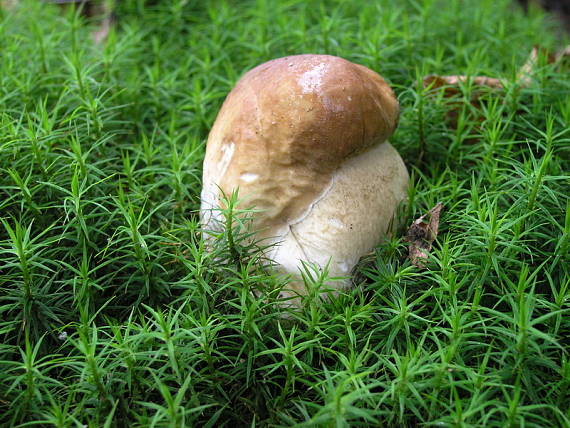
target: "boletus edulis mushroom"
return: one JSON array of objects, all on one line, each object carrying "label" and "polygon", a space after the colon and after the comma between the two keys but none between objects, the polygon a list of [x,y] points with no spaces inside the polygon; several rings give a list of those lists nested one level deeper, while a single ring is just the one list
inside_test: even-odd
[{"label": "boletus edulis mushroom", "polygon": [[299,271],[303,260],[324,269],[328,267],[329,277],[345,277],[344,281],[329,284],[338,289],[350,284],[350,274],[360,258],[380,243],[391,226],[398,221],[394,218],[398,205],[406,198],[409,175],[400,155],[387,141],[397,125],[399,106],[392,90],[380,75],[365,67],[334,56],[322,55],[299,55],[276,59],[260,65],[245,74],[228,95],[209,134],[203,168],[203,188],[201,196],[201,220],[204,230],[220,231],[224,224],[220,214],[221,197],[239,189],[239,207],[255,207],[252,226],[257,238],[265,244],[273,244],[267,254],[280,272],[291,274],[292,279],[282,292],[286,297],[307,294]]}]

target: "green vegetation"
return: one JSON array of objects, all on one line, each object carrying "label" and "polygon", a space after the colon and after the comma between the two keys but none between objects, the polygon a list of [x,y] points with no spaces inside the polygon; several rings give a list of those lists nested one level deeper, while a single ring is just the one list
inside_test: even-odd
[{"label": "green vegetation", "polygon": [[[75,15],[31,0],[0,17],[0,426],[290,426],[419,426],[541,427],[570,425],[570,78],[541,58],[533,85],[526,89],[515,86],[516,73],[535,43],[554,49],[563,45],[541,11],[531,10],[528,17],[507,0],[241,1],[123,0],[118,7],[119,24],[106,45],[97,48],[90,40],[91,27]],[[444,205],[439,234],[426,271],[417,270],[406,258],[405,227],[359,265],[355,288],[326,303],[308,297],[304,311],[287,315],[275,302],[277,280],[255,264],[256,248],[243,246],[243,227],[220,235],[215,253],[205,252],[198,225],[201,165],[207,133],[227,92],[245,71],[266,60],[295,53],[330,53],[378,70],[394,87],[402,107],[400,126],[392,140],[414,173],[406,224],[441,201]],[[466,83],[454,100],[428,95],[421,85],[422,76],[433,73],[501,76],[511,82],[504,96],[485,95],[479,108],[469,103],[472,86]],[[452,104],[458,109],[457,128],[443,118]],[[322,284],[324,275],[315,275],[310,286]]]}]

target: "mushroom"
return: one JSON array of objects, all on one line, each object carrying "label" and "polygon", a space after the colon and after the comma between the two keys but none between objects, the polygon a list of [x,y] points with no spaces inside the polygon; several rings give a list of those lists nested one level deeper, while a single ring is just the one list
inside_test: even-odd
[{"label": "mushroom", "polygon": [[[393,92],[383,78],[371,70],[338,57],[323,55],[299,55],[276,59],[257,66],[242,77],[227,97],[209,134],[203,170],[203,188],[201,196],[201,222],[204,230],[219,231],[224,227],[219,213],[221,196],[239,189],[240,207],[256,207],[252,223],[257,239],[272,245],[266,254],[280,272],[292,275],[292,279],[282,293],[286,298],[306,294],[300,271],[303,261],[312,263],[323,269],[328,268],[329,277],[340,277],[344,279],[328,284],[337,289],[349,286],[351,272],[361,257],[378,245],[392,225],[398,204],[406,199],[409,175],[399,153],[387,141],[398,123],[399,106]],[[293,305],[300,301],[292,298]]]}]

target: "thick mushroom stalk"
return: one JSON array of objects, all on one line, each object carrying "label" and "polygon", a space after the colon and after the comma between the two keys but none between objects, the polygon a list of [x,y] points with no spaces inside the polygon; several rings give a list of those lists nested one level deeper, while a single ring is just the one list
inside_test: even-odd
[{"label": "thick mushroom stalk", "polygon": [[267,256],[275,262],[278,269],[293,276],[285,295],[291,296],[307,294],[299,275],[303,260],[324,268],[328,265],[329,277],[343,277],[348,279],[330,285],[339,288],[349,285],[349,275],[360,258],[378,245],[393,223],[398,204],[406,198],[409,177],[405,166],[397,151],[386,141],[397,125],[399,106],[391,89],[379,75],[367,68],[336,57],[324,55],[299,55],[272,60],[257,67],[245,74],[226,98],[209,135],[204,162],[201,219],[204,230],[219,230],[224,226],[218,215],[222,193],[228,195],[238,188],[242,207],[256,207],[253,225],[257,237],[265,243],[274,243]]}]

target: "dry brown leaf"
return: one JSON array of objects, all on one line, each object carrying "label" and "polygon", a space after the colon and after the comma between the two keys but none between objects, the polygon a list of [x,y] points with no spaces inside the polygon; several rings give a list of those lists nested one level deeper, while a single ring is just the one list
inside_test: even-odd
[{"label": "dry brown leaf", "polygon": [[96,45],[102,44],[107,39],[112,26],[112,19],[110,14],[107,14],[103,19],[98,29],[92,32],[92,39]]},{"label": "dry brown leaf", "polygon": [[[461,92],[460,85],[470,80],[474,86],[484,88],[488,91],[503,90],[503,85],[500,80],[483,76],[470,77],[466,76],[445,76],[429,75],[423,78],[423,87],[429,89],[429,93],[433,93],[437,91],[443,91],[444,97],[452,99],[447,104],[448,109],[445,114],[446,119],[450,128],[457,129],[457,121],[464,102],[459,99],[453,101],[453,97],[459,96]],[[479,123],[485,119],[483,113],[477,113],[481,106],[479,99],[484,91],[480,90],[474,90],[471,95],[470,104],[476,108],[468,112],[472,121]]]},{"label": "dry brown leaf", "polygon": [[463,75],[451,75],[447,76],[429,75],[423,78],[423,84],[424,88],[438,89],[442,87],[446,89],[452,89],[448,87],[455,87],[455,93],[459,93],[458,87],[463,83],[471,81],[473,85],[478,86],[488,87],[496,89],[501,89],[504,87],[502,82],[498,79],[484,76],[479,76],[471,77]]},{"label": "dry brown leaf", "polygon": [[564,55],[565,49],[561,50],[553,54],[548,50],[537,45],[535,45],[532,49],[525,63],[519,70],[517,74],[517,82],[520,87],[529,87],[532,83],[533,77],[539,56],[541,54],[545,55],[548,64],[552,64],[560,60]]},{"label": "dry brown leaf", "polygon": [[[406,239],[409,244],[409,258],[412,264],[420,269],[424,269],[432,245],[438,234],[440,213],[443,207],[443,203],[438,203],[429,211],[414,221],[409,228]],[[429,215],[429,220],[426,224],[425,220]]]},{"label": "dry brown leaf", "polygon": [[570,57],[570,45],[569,45],[565,47],[565,48],[558,51],[555,56],[557,62],[565,58],[566,57]]},{"label": "dry brown leaf", "polygon": [[18,5],[18,1],[16,0],[1,0],[0,3],[0,9],[4,9],[8,11],[12,10],[13,9]]},{"label": "dry brown leaf", "polygon": [[517,74],[517,81],[521,86],[526,87],[530,86],[532,82],[532,78],[538,57],[539,48],[536,45],[531,51],[527,60],[523,66],[519,70]]},{"label": "dry brown leaf", "polygon": [[[433,75],[429,75],[423,78],[423,84],[424,88],[437,89],[443,88],[445,96],[452,96],[458,94],[460,85],[470,81],[474,86],[485,87],[495,89],[504,89],[505,85],[500,79],[484,76],[475,76],[471,77],[463,75],[451,75],[445,76]],[[569,45],[553,54],[546,49],[539,46],[534,46],[531,51],[526,61],[517,74],[517,82],[520,87],[530,87],[540,53],[545,55],[548,64],[552,64],[560,61],[570,56],[570,45]],[[474,93],[474,98],[478,97],[478,93]]]},{"label": "dry brown leaf", "polygon": [[[470,119],[477,123],[481,123],[484,119],[484,115],[477,113],[481,106],[480,98],[483,93],[485,93],[484,89],[498,93],[505,89],[505,84],[502,79],[485,76],[447,75],[443,76],[435,75],[428,75],[423,78],[423,87],[432,94],[436,92],[443,91],[444,98],[451,98],[461,94],[461,85],[469,82],[474,88],[471,94],[470,103],[475,109],[469,112]],[[570,45],[553,54],[547,50],[538,46],[533,47],[526,61],[517,74],[517,85],[523,88],[527,88],[531,86],[536,70],[537,62],[540,54],[545,55],[546,60],[549,64],[556,63],[562,63],[562,61],[570,57]],[[450,128],[456,129],[463,102],[459,100],[450,100],[446,114],[446,119]]]}]

